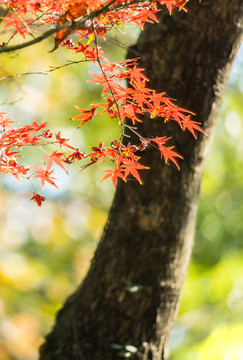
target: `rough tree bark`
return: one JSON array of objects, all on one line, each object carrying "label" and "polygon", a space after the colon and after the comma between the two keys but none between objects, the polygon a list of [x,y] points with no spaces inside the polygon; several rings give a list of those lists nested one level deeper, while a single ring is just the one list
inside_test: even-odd
[{"label": "rough tree bark", "polygon": [[164,125],[158,120],[147,119],[139,130],[144,135],[172,135],[177,151],[183,155],[184,159],[181,163],[181,171],[163,164],[156,150],[148,149],[142,153],[142,162],[149,165],[151,170],[143,172],[143,187],[135,182],[119,183],[107,224],[88,273],[82,284],[68,300],[58,314],[56,324],[41,348],[40,360],[110,360],[121,359],[119,346],[132,345],[138,349],[132,355],[132,359],[155,360],[167,359],[169,338],[178,307],[180,295],[192,248],[200,184],[206,155],[209,149],[221,102],[232,63],[242,39],[243,0],[203,0],[200,5],[198,1],[192,0],[188,6],[188,13],[179,12],[170,17],[163,10],[160,24],[147,26],[141,35],[135,48],[138,53],[151,81],[150,86],[160,91],[165,90],[169,96],[177,99],[178,104],[195,112],[197,120],[202,122],[208,136],[200,135],[197,141],[190,135],[179,130],[177,124]]}]

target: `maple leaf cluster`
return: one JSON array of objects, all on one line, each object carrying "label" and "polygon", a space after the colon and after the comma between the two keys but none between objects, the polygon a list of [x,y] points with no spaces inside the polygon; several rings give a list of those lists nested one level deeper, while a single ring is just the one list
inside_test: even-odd
[{"label": "maple leaf cluster", "polygon": [[[117,119],[122,128],[124,134],[124,128],[137,136],[138,145],[129,144],[125,146],[120,139],[113,141],[110,147],[105,147],[101,140],[97,147],[91,147],[91,153],[87,155],[71,146],[67,138],[62,138],[59,131],[55,136],[47,129],[41,133],[39,131],[47,127],[47,123],[40,125],[33,121],[32,125],[25,125],[18,128],[12,127],[13,121],[4,113],[0,113],[0,171],[5,174],[10,173],[18,179],[22,176],[28,179],[32,177],[40,178],[42,187],[47,183],[57,187],[53,173],[53,164],[57,165],[67,172],[64,164],[70,164],[77,160],[88,159],[88,163],[82,166],[82,170],[97,162],[108,160],[113,164],[113,169],[105,171],[104,180],[110,177],[115,187],[118,178],[127,181],[131,176],[141,184],[140,170],[149,168],[140,163],[140,153],[150,146],[157,148],[165,162],[171,162],[179,169],[178,159],[183,157],[175,152],[173,146],[164,146],[169,139],[165,137],[143,138],[137,130],[136,124],[142,121],[145,114],[152,121],[158,118],[165,122],[170,121],[176,121],[181,129],[190,131],[196,139],[196,131],[203,132],[199,123],[191,119],[191,112],[176,106],[174,102],[163,93],[159,93],[148,87],[148,81],[143,69],[138,66],[137,59],[130,59],[119,62],[112,62],[108,60],[99,45],[99,40],[106,37],[106,33],[115,29],[122,23],[137,24],[142,30],[145,22],[157,22],[158,5],[165,5],[170,13],[175,7],[185,10],[186,0],[162,0],[140,1],[132,0],[128,1],[120,0],[61,0],[57,2],[52,0],[39,1],[33,0],[4,0],[4,5],[9,12],[4,18],[4,28],[13,27],[13,32],[10,39],[1,45],[0,52],[13,50],[32,45],[50,35],[54,35],[54,47],[52,51],[57,49],[61,45],[76,53],[82,54],[83,60],[92,62],[99,68],[96,73],[88,72],[93,79],[89,80],[102,87],[102,95],[104,102],[91,105],[89,109],[78,108],[79,114],[71,119],[80,122],[78,127],[83,126],[95,117],[107,114],[112,118]],[[21,147],[31,145],[45,153],[43,164],[38,167],[21,165],[17,160],[21,157]],[[34,39],[19,46],[10,46],[9,42],[13,40],[17,33],[21,34],[24,39],[30,34],[34,35]],[[42,147],[50,142],[59,148],[49,155]],[[52,29],[38,37],[35,33],[37,28],[32,25],[37,25],[39,29],[51,25]],[[35,192],[32,199],[40,206],[46,198]],[[74,33],[79,37],[75,44],[70,37]],[[126,119],[130,120],[131,125],[127,124]]]},{"label": "maple leaf cluster", "polygon": [[[128,1],[118,0],[58,0],[60,1],[48,0],[43,1],[37,0],[3,0],[3,6],[10,12],[2,18],[5,22],[5,27],[14,26],[15,33],[19,33],[25,38],[26,34],[33,32],[33,24],[39,22],[43,24],[57,23],[62,29],[56,33],[55,40],[55,48],[68,36],[78,29],[89,33],[91,21],[85,21],[95,19],[99,24],[99,30],[97,30],[102,36],[109,30],[111,26],[120,22],[136,24],[142,28],[146,22],[158,21],[156,15],[158,5],[165,5],[171,13],[174,8],[185,9],[184,6],[188,0],[153,0],[149,1],[143,0],[138,1],[132,0]],[[69,22],[69,26],[65,27],[64,24]],[[79,21],[74,20],[79,19]]]},{"label": "maple leaf cluster", "polygon": [[[54,172],[53,165],[55,164],[67,172],[64,165],[66,163],[73,163],[74,161],[83,159],[85,155],[78,150],[69,145],[69,139],[62,138],[59,131],[55,136],[48,130],[42,130],[47,127],[47,123],[41,124],[40,125],[34,120],[31,125],[24,125],[20,127],[13,127],[13,125],[17,123],[11,119],[6,113],[0,112],[0,172],[6,174],[10,173],[20,181],[20,177],[28,179],[35,178],[39,178],[43,188],[46,182],[58,188],[54,180],[53,174]],[[19,159],[22,158],[21,153],[23,146],[33,146],[43,152],[45,155],[42,160],[43,164],[38,167],[34,165],[25,166],[19,163]],[[48,144],[52,144],[59,147],[61,149],[65,149],[65,151],[60,151],[56,150],[51,153],[46,152],[42,147]],[[44,197],[39,196],[39,194],[34,193],[33,198],[40,207],[42,201],[44,201]]]}]

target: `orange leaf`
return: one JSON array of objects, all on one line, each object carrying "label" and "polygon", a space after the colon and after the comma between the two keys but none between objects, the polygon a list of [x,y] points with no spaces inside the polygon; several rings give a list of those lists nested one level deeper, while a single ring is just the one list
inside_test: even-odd
[{"label": "orange leaf", "polygon": [[123,161],[123,165],[120,167],[123,168],[125,170],[124,179],[125,181],[129,174],[131,174],[134,178],[136,178],[141,185],[142,185],[142,181],[139,174],[137,170],[145,169],[149,169],[149,168],[140,164],[133,160],[127,159]]},{"label": "orange leaf", "polygon": [[55,178],[50,175],[54,172],[53,171],[49,171],[45,169],[44,170],[44,165],[42,165],[38,167],[35,167],[33,164],[33,168],[36,174],[35,173],[34,177],[39,177],[41,180],[42,187],[44,187],[46,181],[58,189],[58,187],[53,180],[55,180]]},{"label": "orange leaf", "polygon": [[176,166],[179,171],[180,169],[180,168],[177,162],[176,157],[183,159],[183,157],[171,149],[175,148],[173,147],[175,146],[169,147],[165,147],[163,146],[161,150],[161,158],[163,154],[163,156],[166,164],[168,161],[168,160],[172,161]]},{"label": "orange leaf", "polygon": [[76,116],[77,117],[72,118],[72,120],[82,120],[78,127],[80,127],[86,123],[88,121],[92,119],[95,113],[96,109],[96,108],[93,104],[90,110],[88,110],[82,109],[76,106],[76,108],[82,113]]},{"label": "orange leaf", "polygon": [[[60,16],[57,22],[58,25],[61,26],[65,24],[68,20],[70,21],[74,20],[86,14],[88,6],[86,3],[80,3],[80,1],[69,4],[65,13],[65,14]],[[72,26],[66,29],[63,29],[56,33],[54,37],[55,39],[55,43],[54,48],[49,52],[51,52],[57,49],[58,45],[62,42],[77,29],[77,27],[75,23],[74,26]]]},{"label": "orange leaf", "polygon": [[114,187],[116,186],[117,179],[120,178],[124,180],[124,172],[123,174],[124,170],[122,169],[117,169],[113,170],[105,170],[106,175],[105,175],[101,181],[103,181],[108,178],[111,177],[112,182]]},{"label": "orange leaf", "polygon": [[63,164],[64,160],[60,157],[65,154],[60,152],[54,151],[52,154],[46,153],[46,155],[43,159],[43,161],[47,160],[47,170],[49,171],[53,165],[53,163],[54,163],[59,166],[67,173],[67,171],[64,166]]},{"label": "orange leaf", "polygon": [[182,121],[181,119],[182,125],[182,127],[184,130],[187,129],[192,133],[196,140],[197,138],[195,131],[196,130],[201,132],[206,135],[207,135],[202,129],[199,125],[200,125],[200,123],[192,120],[191,121],[190,116],[186,116]]},{"label": "orange leaf", "polygon": [[37,193],[33,192],[33,198],[32,196],[31,200],[34,200],[37,204],[40,208],[42,206],[42,202],[44,202],[46,200],[45,197],[44,197]]}]

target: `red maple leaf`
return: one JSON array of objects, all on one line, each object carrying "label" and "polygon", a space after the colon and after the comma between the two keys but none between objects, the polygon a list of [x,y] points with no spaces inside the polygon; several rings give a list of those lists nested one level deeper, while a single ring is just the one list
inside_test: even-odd
[{"label": "red maple leaf", "polygon": [[197,138],[195,131],[196,130],[203,133],[203,134],[207,135],[202,129],[199,125],[200,125],[200,123],[195,121],[191,120],[190,116],[186,116],[182,121],[181,119],[182,127],[184,130],[187,129],[192,133],[196,140]]},{"label": "red maple leaf", "polygon": [[52,154],[46,153],[46,155],[43,159],[43,161],[47,160],[47,170],[50,170],[54,163],[59,166],[67,173],[67,171],[64,166],[63,164],[64,160],[60,157],[64,155],[64,153],[59,153],[61,152],[54,151]]},{"label": "red maple leaf", "polygon": [[40,208],[42,206],[42,202],[44,202],[46,200],[45,197],[44,197],[37,193],[33,192],[33,197],[29,200],[34,200]]},{"label": "red maple leaf", "polygon": [[155,138],[147,140],[146,142],[149,143],[153,142],[156,143],[157,146],[161,153],[161,157],[162,157],[163,145],[166,144],[164,143],[170,139],[171,138],[161,137],[155,137]]},{"label": "red maple leaf", "polygon": [[62,138],[61,139],[60,130],[55,136],[58,143],[60,147],[62,147],[74,149],[76,149],[71,146],[72,145],[67,144],[67,143],[69,140],[70,139]]},{"label": "red maple leaf", "polygon": [[117,169],[113,170],[105,170],[106,175],[105,175],[101,181],[103,181],[108,178],[111,177],[112,182],[114,187],[116,186],[117,180],[119,178],[124,179],[122,180],[126,179],[124,177],[124,169]]},{"label": "red maple leaf", "polygon": [[47,126],[48,122],[42,123],[44,124],[38,124],[34,119],[31,125],[26,125],[21,128],[22,132],[31,132],[29,131],[33,132],[33,131],[37,132],[41,129],[42,129]]},{"label": "red maple leaf", "polygon": [[16,122],[12,120],[11,121],[11,117],[5,118],[5,115],[8,114],[4,112],[0,112],[0,125],[1,127],[5,127],[7,129],[11,127],[9,124],[12,123],[18,123]]},{"label": "red maple leaf", "polygon": [[33,168],[35,172],[34,178],[35,177],[39,177],[41,180],[42,188],[44,187],[45,183],[46,182],[47,182],[54,186],[58,189],[58,187],[53,180],[55,180],[55,178],[51,176],[53,172],[53,169],[52,171],[48,171],[48,170],[44,168],[44,165],[42,165],[38,167],[35,167],[33,164]]},{"label": "red maple leaf", "polygon": [[80,127],[86,123],[88,121],[92,119],[95,113],[97,107],[93,105],[92,106],[90,110],[88,110],[82,109],[76,106],[76,108],[82,113],[76,116],[71,119],[77,121],[82,120],[78,127]]},{"label": "red maple leaf", "polygon": [[145,169],[149,169],[149,167],[144,166],[140,164],[133,160],[127,159],[125,160],[123,160],[123,164],[122,164],[121,168],[125,170],[124,179],[125,181],[130,174],[135,178],[137,179],[140,184],[142,184],[142,181],[139,174],[137,170]]},{"label": "red maple leaf", "polygon": [[174,158],[179,158],[183,159],[183,157],[171,149],[175,148],[173,147],[175,146],[169,147],[165,147],[163,146],[161,150],[161,157],[163,156],[166,164],[168,161],[168,160],[172,161],[176,166],[179,171],[180,169],[180,168],[178,164],[176,159]]}]

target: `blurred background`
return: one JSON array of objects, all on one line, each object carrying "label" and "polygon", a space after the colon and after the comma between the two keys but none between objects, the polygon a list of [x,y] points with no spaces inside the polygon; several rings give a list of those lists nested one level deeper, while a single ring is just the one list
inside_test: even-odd
[{"label": "blurred background", "polygon": [[[37,360],[38,348],[43,341],[43,337],[53,324],[55,314],[66,298],[79,284],[86,272],[105,223],[114,192],[110,180],[100,183],[105,165],[98,165],[81,172],[79,166],[68,166],[69,176],[61,169],[56,169],[59,191],[48,185],[43,192],[38,181],[32,185],[27,181],[20,183],[13,177],[1,175],[0,182],[0,360]],[[171,352],[170,360],[243,360],[243,159],[243,46],[233,68],[221,112],[211,153],[208,159],[202,185],[194,251],[183,293],[179,314],[170,343]],[[77,131],[78,124],[68,119],[79,114],[74,105],[87,109],[91,103],[100,101],[100,88],[86,81],[90,78],[85,70],[95,71],[94,66],[88,63],[70,65],[48,73],[46,71],[71,61],[79,61],[81,56],[61,47],[53,53],[48,53],[53,47],[52,41],[40,44],[13,54],[1,55],[0,74],[0,97],[1,111],[10,112],[15,121],[26,124],[35,120],[39,122],[49,121],[53,132],[61,131],[62,136],[71,139],[71,143],[85,152],[89,146],[96,146],[101,138],[107,145],[121,133],[118,125],[111,119],[96,118]],[[111,60],[124,60],[126,47],[135,43],[138,32],[135,28],[129,28],[127,36],[117,33],[104,44]],[[27,148],[24,152],[25,163],[38,165],[42,154]],[[30,200],[33,191],[39,192],[48,199],[40,209]],[[8,77],[14,74],[23,74],[16,77]],[[41,71],[43,74],[29,74]]]}]

